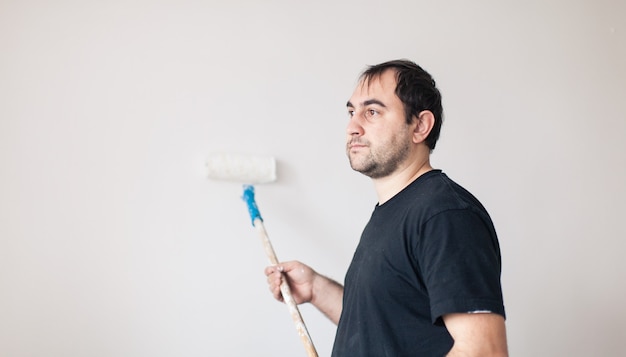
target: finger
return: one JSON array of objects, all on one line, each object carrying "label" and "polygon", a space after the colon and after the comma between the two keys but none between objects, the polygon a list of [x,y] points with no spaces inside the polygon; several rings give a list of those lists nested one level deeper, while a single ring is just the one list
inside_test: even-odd
[{"label": "finger", "polygon": [[269,290],[276,300],[280,301],[284,301],[283,300],[282,294],[280,288],[280,283],[275,282],[277,281],[272,281],[269,286]]},{"label": "finger", "polygon": [[282,278],[282,274],[278,272],[274,272],[268,275],[267,276],[267,281],[269,285],[280,285]]},{"label": "finger", "polygon": [[265,275],[270,275],[276,272],[282,272],[286,270],[282,264],[278,264],[276,265],[267,266],[264,271]]},{"label": "finger", "polygon": [[277,271],[277,267],[274,265],[270,266],[268,266],[264,269],[264,273],[267,277],[268,276],[272,274],[276,271]]},{"label": "finger", "polygon": [[282,274],[278,271],[274,271],[274,272],[268,275],[267,274],[267,279],[266,279],[269,286],[271,292],[275,295],[280,292],[280,285],[282,284],[283,278]]}]

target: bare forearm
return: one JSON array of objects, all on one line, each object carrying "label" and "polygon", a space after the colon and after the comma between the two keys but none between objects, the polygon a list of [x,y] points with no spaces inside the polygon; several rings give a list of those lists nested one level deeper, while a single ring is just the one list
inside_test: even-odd
[{"label": "bare forearm", "polygon": [[313,289],[313,295],[311,301],[313,305],[331,320],[334,324],[338,324],[339,319],[342,311],[343,286],[337,282],[331,279],[321,275],[317,275],[314,282]]}]

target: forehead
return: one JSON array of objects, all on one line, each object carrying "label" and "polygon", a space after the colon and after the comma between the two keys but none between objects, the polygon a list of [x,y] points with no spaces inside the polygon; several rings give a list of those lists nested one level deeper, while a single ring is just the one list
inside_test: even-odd
[{"label": "forehead", "polygon": [[369,99],[377,99],[386,102],[400,101],[399,100],[395,93],[396,87],[396,78],[394,70],[387,70],[381,74],[371,77],[361,79],[355,89],[349,102],[355,105],[362,103]]}]

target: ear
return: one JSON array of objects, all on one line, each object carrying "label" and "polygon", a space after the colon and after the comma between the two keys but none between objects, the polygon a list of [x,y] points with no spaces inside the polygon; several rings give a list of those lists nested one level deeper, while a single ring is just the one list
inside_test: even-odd
[{"label": "ear", "polygon": [[418,114],[418,116],[414,116],[416,125],[413,134],[413,142],[417,144],[425,141],[432,129],[435,121],[434,114],[428,110],[424,110]]}]

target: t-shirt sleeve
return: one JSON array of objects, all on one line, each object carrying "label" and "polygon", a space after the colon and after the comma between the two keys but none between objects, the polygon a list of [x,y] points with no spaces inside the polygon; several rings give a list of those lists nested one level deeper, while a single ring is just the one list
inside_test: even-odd
[{"label": "t-shirt sleeve", "polygon": [[420,264],[430,301],[431,314],[433,323],[441,324],[443,315],[451,313],[482,312],[492,312],[505,316],[500,279],[501,263],[499,247],[495,231],[489,220],[478,213],[467,209],[457,209],[440,213],[428,220],[423,227],[422,238],[416,249],[417,259]]}]

